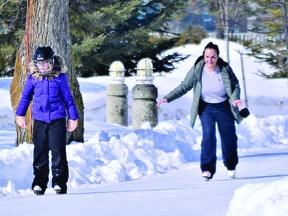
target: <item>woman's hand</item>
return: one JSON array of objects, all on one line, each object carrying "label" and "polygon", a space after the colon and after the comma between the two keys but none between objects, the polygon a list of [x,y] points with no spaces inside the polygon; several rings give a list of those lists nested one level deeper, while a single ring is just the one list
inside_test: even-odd
[{"label": "woman's hand", "polygon": [[238,107],[238,108],[242,107],[242,103],[243,104],[241,100],[236,100],[232,102],[232,104],[234,107]]},{"label": "woman's hand", "polygon": [[163,103],[167,103],[167,99],[165,98],[161,98],[163,99],[159,100],[156,106],[159,108],[161,107],[159,106]]}]

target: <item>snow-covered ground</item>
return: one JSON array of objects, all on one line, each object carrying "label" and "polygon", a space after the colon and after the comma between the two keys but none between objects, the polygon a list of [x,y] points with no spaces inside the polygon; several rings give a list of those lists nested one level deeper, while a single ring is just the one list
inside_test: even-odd
[{"label": "snow-covered ground", "polygon": [[[221,160],[221,147],[219,142],[217,172],[211,182],[202,181],[199,165],[201,130],[199,118],[193,130],[189,127],[189,114],[193,95],[191,91],[181,98],[169,104],[163,104],[159,110],[159,125],[152,129],[146,125],[135,131],[131,126],[132,89],[136,83],[134,77],[126,78],[125,82],[129,89],[128,101],[129,107],[129,127],[105,124],[106,87],[109,82],[109,77],[78,78],[85,105],[85,143],[74,142],[67,146],[67,150],[70,172],[67,195],[56,196],[50,186],[44,196],[35,196],[30,188],[33,177],[32,165],[33,145],[25,144],[15,147],[15,138],[14,117],[10,102],[9,88],[12,80],[8,78],[0,80],[0,215],[102,215],[173,216],[227,215],[231,216],[288,215],[288,170],[287,166],[288,156],[288,79],[266,80],[256,75],[259,69],[266,72],[272,71],[266,64],[259,64],[252,58],[244,57],[244,66],[248,105],[251,115],[240,124],[237,128],[240,161],[237,167],[237,179],[229,179]],[[159,99],[165,95],[180,83],[207,43],[213,41],[219,45],[221,57],[225,58],[225,41],[213,39],[204,39],[200,45],[188,45],[170,50],[192,55],[188,59],[178,65],[173,73],[161,76],[155,75],[154,84],[158,89]],[[242,99],[245,101],[239,50],[246,52],[241,45],[230,43],[231,58],[230,63],[241,84],[242,90]]]}]

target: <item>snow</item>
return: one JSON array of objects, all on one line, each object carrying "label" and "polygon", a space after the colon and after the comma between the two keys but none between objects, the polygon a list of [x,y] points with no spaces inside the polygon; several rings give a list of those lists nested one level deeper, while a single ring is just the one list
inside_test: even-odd
[{"label": "snow", "polygon": [[[288,152],[288,79],[266,80],[256,75],[258,70],[268,72],[272,70],[265,64],[261,64],[253,58],[244,55],[244,67],[250,116],[237,126],[239,162],[236,179],[230,179],[221,160],[221,148],[219,142],[217,153],[218,158],[217,171],[212,181],[206,182],[202,179],[199,164],[201,136],[201,126],[198,118],[193,131],[190,127],[189,120],[192,92],[169,104],[163,104],[159,110],[159,125],[152,129],[145,123],[141,129],[133,130],[131,124],[132,89],[136,83],[134,77],[126,78],[125,82],[129,89],[128,101],[129,107],[129,127],[124,127],[105,123],[106,86],[109,82],[109,77],[78,78],[85,107],[85,143],[74,142],[67,146],[69,169],[68,195],[56,196],[50,184],[44,196],[35,196],[30,188],[33,177],[32,163],[33,159],[33,145],[25,143],[15,148],[15,135],[14,116],[10,101],[10,88],[11,78],[0,78],[0,211],[0,215],[66,215],[100,215],[175,216],[225,215],[229,216],[288,215],[288,172],[287,168]],[[188,59],[178,64],[176,70],[170,74],[155,75],[154,84],[158,90],[159,99],[165,95],[182,81],[188,71],[209,41],[217,43],[220,48],[220,56],[225,59],[225,41],[214,39],[204,39],[200,45],[188,45],[169,50],[192,55]],[[231,42],[230,47],[231,55],[230,63],[240,82],[242,89],[242,99],[245,100],[239,51],[246,52],[241,45]]]}]

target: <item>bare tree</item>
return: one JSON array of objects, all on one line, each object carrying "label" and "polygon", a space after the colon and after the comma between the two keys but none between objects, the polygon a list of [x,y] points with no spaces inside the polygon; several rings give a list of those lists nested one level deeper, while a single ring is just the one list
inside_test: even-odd
[{"label": "bare tree", "polygon": [[[76,141],[83,142],[84,128],[83,118],[84,114],[84,107],[81,92],[80,94],[79,85],[75,73],[72,72],[71,53],[71,40],[68,16],[68,7],[69,1],[65,0],[28,0],[27,4],[26,31],[19,49],[16,55],[16,58],[14,76],[10,89],[11,99],[11,103],[14,111],[17,108],[25,81],[29,72],[28,65],[37,46],[52,46],[56,53],[62,56],[67,64],[68,70],[67,76],[70,84],[72,94],[74,97],[79,114],[79,124],[77,129],[67,138],[69,143],[72,141]],[[16,141],[17,146],[23,142],[32,143],[32,132],[31,107],[30,107],[26,115],[26,119],[30,127],[24,130],[17,126],[16,127],[17,136]]]},{"label": "bare tree", "polygon": [[[229,29],[231,24],[230,24],[229,20],[232,18],[235,20],[238,20],[241,10],[243,3],[244,3],[243,0],[213,0],[213,2],[216,8],[217,8],[220,15],[220,20],[219,20],[223,29],[224,29],[225,34],[227,57],[227,62],[230,63],[230,59],[229,40]],[[234,22],[236,23],[238,21]]]},{"label": "bare tree", "polygon": [[226,37],[225,36],[226,42],[227,60],[228,64],[230,62],[229,53],[229,36],[228,38],[229,30],[229,17],[228,19],[229,11],[229,1],[227,0],[216,0],[214,1],[213,1],[217,9],[219,9],[220,17],[221,18],[220,20],[222,24],[222,27],[224,30]]}]

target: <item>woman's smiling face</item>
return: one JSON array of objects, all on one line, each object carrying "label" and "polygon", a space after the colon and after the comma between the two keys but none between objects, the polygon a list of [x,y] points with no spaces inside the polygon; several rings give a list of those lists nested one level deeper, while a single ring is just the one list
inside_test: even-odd
[{"label": "woman's smiling face", "polygon": [[217,67],[218,56],[216,50],[208,48],[206,48],[204,52],[205,65],[208,70],[212,70],[214,71]]}]

